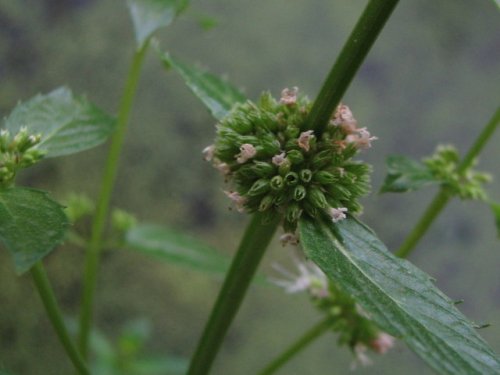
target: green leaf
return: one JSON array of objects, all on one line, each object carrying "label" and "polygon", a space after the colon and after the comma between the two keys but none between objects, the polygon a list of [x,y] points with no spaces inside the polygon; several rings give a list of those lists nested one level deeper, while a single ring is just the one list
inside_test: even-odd
[{"label": "green leaf", "polygon": [[473,324],[464,317],[456,308],[453,302],[440,291],[432,282],[431,277],[407,261],[394,256],[368,227],[351,218],[342,221],[336,224],[315,221],[305,218],[299,222],[301,242],[307,256],[319,266],[327,276],[337,283],[345,291],[353,296],[362,308],[381,329],[401,339],[434,369],[443,374],[500,374],[500,362],[488,345],[476,332]]},{"label": "green leaf", "polygon": [[213,273],[224,274],[229,267],[229,258],[222,255],[210,247],[176,231],[170,230],[156,225],[148,224],[141,224],[127,231],[125,239],[125,245],[127,249],[151,255],[161,260],[178,264],[183,266]]},{"label": "green leaf", "polygon": [[167,68],[172,68],[179,73],[189,88],[203,103],[214,117],[218,120],[222,119],[236,103],[242,103],[246,101],[245,97],[239,90],[232,86],[226,81],[202,69],[183,63],[166,53],[162,55],[162,60]]},{"label": "green leaf", "polygon": [[380,190],[381,193],[388,192],[403,192],[416,190],[426,185],[434,183],[440,183],[433,176],[426,166],[405,156],[392,155],[388,157],[386,161],[388,173],[383,185]]},{"label": "green leaf", "polygon": [[181,13],[188,6],[189,0],[128,0],[127,2],[134,26],[136,40],[140,49],[144,44],[152,35],[156,31],[161,28],[169,25],[177,15]]},{"label": "green leaf", "polygon": [[494,215],[497,232],[498,237],[500,238],[500,204],[496,203],[490,203],[490,206],[492,210]]},{"label": "green leaf", "polygon": [[17,273],[21,274],[28,270],[51,251],[62,241],[68,225],[68,221],[62,206],[50,198],[46,192],[27,188],[11,188],[0,191],[0,238],[12,255]]},{"label": "green leaf", "polygon": [[42,141],[35,147],[46,152],[46,157],[52,157],[76,153],[96,146],[102,143],[110,136],[114,129],[115,119],[108,115],[83,98],[74,97],[68,88],[63,87],[44,95],[38,95],[24,103],[19,104],[11,113],[5,122],[6,128],[13,134],[17,133],[21,127],[26,127],[31,134],[42,134]]}]

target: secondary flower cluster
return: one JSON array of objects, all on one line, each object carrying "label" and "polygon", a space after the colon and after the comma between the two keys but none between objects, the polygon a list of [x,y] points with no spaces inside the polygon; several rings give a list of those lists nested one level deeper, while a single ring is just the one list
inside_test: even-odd
[{"label": "secondary flower cluster", "polygon": [[339,335],[338,341],[340,345],[347,345],[353,353],[356,360],[354,364],[369,365],[371,362],[366,353],[369,349],[376,354],[385,354],[394,344],[394,338],[377,328],[350,296],[342,292],[333,282],[329,281],[324,273],[313,263],[294,260],[299,271],[299,275],[295,275],[280,267],[274,267],[287,278],[282,280],[271,280],[276,284],[284,288],[286,292],[291,293],[306,291],[309,295],[314,305],[326,315],[331,318],[331,329]]},{"label": "secondary flower cluster", "polygon": [[304,212],[311,217],[328,216],[335,222],[344,219],[347,213],[359,213],[362,208],[356,199],[368,192],[370,188],[369,179],[370,168],[367,164],[351,159],[359,150],[369,148],[374,137],[364,128],[358,128],[357,122],[347,106],[339,105],[326,128],[321,134],[305,128],[306,118],[312,106],[308,99],[298,95],[297,88],[283,90],[280,100],[276,100],[268,93],[264,93],[256,104],[250,101],[235,106],[230,113],[217,124],[217,135],[215,144],[204,149],[205,159],[213,164],[233,185],[233,190],[225,192],[241,212],[264,212],[266,219],[280,214],[284,215],[284,230],[292,234],[296,228],[298,220]]},{"label": "secondary flower cluster", "polygon": [[18,170],[29,167],[34,164],[42,158],[44,154],[43,152],[33,147],[39,143],[41,139],[41,135],[30,135],[26,128],[21,128],[17,134],[12,137],[9,131],[4,129],[0,130],[0,187],[6,187],[12,184]]},{"label": "secondary flower cluster", "polygon": [[491,181],[491,177],[489,174],[472,170],[472,167],[460,174],[458,170],[458,165],[460,161],[459,153],[455,147],[448,145],[441,145],[437,147],[435,154],[430,157],[423,160],[425,164],[432,174],[438,180],[455,195],[459,196],[462,199],[487,200],[487,195],[483,187],[483,184]]}]

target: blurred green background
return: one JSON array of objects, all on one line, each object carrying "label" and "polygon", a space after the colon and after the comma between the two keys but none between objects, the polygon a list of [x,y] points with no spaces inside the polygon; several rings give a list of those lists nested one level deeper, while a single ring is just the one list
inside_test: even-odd
[{"label": "blurred green background", "polygon": [[[500,13],[492,0],[401,1],[344,99],[361,123],[380,139],[361,157],[374,165],[373,189],[376,193],[385,176],[384,158],[390,153],[403,153],[416,158],[431,154],[438,143],[453,143],[463,154],[500,103]],[[229,203],[222,192],[223,180],[201,157],[201,149],[212,142],[215,122],[174,73],[165,71],[152,51],[145,64],[112,204],[135,213],[140,221],[155,222],[195,235],[229,255],[233,253],[247,218],[228,209]],[[266,88],[278,96],[282,88],[296,86],[313,98],[364,6],[366,1],[215,0],[194,2],[187,13],[158,35],[162,48],[189,62],[199,63],[228,78],[254,100]],[[111,112],[115,112],[135,44],[125,2],[106,0],[0,0],[0,114],[5,117],[17,102],[64,84]],[[152,355],[190,357],[221,283],[213,277],[159,262],[134,253],[115,251],[104,254],[99,280],[96,317],[97,329],[110,340],[116,340],[125,324],[144,317],[152,329],[145,350]],[[496,351],[500,353],[500,247],[489,208],[481,203],[454,201],[449,205],[410,259],[437,279],[437,285],[453,299],[464,299],[461,310],[474,321],[493,324],[480,332]],[[249,293],[214,367],[213,374],[253,374],[320,318],[303,295],[287,296],[279,288],[254,286]],[[69,374],[73,371],[51,329],[29,276],[16,277],[6,250],[0,250],[0,369],[19,375]],[[48,190],[61,201],[72,191],[97,196],[106,146],[74,156],[48,160],[25,172],[18,183]],[[372,195],[365,200],[364,222],[373,227],[390,249],[397,248],[434,194],[433,188],[408,195]],[[74,319],[78,314],[83,257],[82,250],[65,245],[52,253],[44,262],[66,316]],[[287,365],[280,374],[347,374],[352,358],[346,348],[337,348],[333,334],[327,334]],[[400,342],[396,348],[383,357],[377,357],[373,366],[357,370],[357,374],[422,374],[433,373]],[[500,136],[497,132],[482,155],[478,168],[497,175],[487,189],[493,199],[500,202]],[[290,266],[290,249],[281,247],[276,240],[264,260],[263,273],[276,276],[270,265],[276,261]],[[202,27],[214,19],[217,24],[208,31]]]}]

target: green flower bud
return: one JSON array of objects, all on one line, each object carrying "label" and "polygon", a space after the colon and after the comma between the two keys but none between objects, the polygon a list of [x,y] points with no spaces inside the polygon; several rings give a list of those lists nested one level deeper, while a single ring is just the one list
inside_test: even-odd
[{"label": "green flower bud", "polygon": [[289,159],[288,158],[283,161],[283,162],[278,168],[279,174],[282,176],[284,176],[290,171],[291,167],[291,163]]},{"label": "green flower bud", "polygon": [[259,161],[254,161],[253,165],[251,167],[252,171],[259,177],[271,177],[275,172],[275,167],[273,164]]},{"label": "green flower bud", "polygon": [[328,185],[333,184],[337,182],[337,180],[333,174],[329,172],[325,171],[318,171],[320,172],[316,172],[313,176],[313,182],[320,183],[318,184]]},{"label": "green flower bud", "polygon": [[287,157],[290,161],[292,164],[296,165],[300,164],[304,161],[304,157],[302,153],[298,150],[292,150],[287,153]]},{"label": "green flower bud", "polygon": [[328,203],[326,199],[325,195],[319,188],[315,187],[311,187],[308,189],[307,200],[309,202],[315,207],[320,209],[324,209],[328,207]]},{"label": "green flower bud", "polygon": [[300,217],[302,213],[302,209],[300,207],[297,203],[291,203],[287,208],[285,214],[286,220],[292,223],[293,222],[297,222],[297,221]]},{"label": "green flower bud", "polygon": [[265,211],[269,209],[272,205],[274,201],[274,196],[270,195],[266,195],[261,201],[259,207],[259,211]]},{"label": "green flower bud", "polygon": [[266,179],[260,179],[255,182],[247,193],[250,196],[256,196],[261,195],[267,193],[270,189],[270,181]]},{"label": "green flower bud", "polygon": [[323,150],[315,155],[312,160],[312,166],[316,169],[320,169],[330,164],[330,163],[332,159],[332,151],[330,150]]},{"label": "green flower bud", "polygon": [[271,179],[270,184],[271,189],[277,191],[282,190],[285,185],[285,183],[282,177],[278,175],[276,176],[275,176]]},{"label": "green flower bud", "polygon": [[308,169],[304,169],[299,172],[299,176],[302,181],[306,183],[308,183],[311,181],[312,177],[312,171]]},{"label": "green flower bud", "polygon": [[297,127],[293,127],[293,126],[291,127],[287,127],[286,131],[285,129],[285,134],[288,138],[292,138],[293,139],[298,137],[300,133],[300,129]]},{"label": "green flower bud", "polygon": [[290,172],[286,174],[284,178],[285,184],[288,186],[294,186],[299,182],[299,178],[297,173],[293,172]]},{"label": "green flower bud", "polygon": [[304,186],[299,185],[295,187],[293,191],[293,199],[296,201],[300,201],[306,197],[307,192]]}]

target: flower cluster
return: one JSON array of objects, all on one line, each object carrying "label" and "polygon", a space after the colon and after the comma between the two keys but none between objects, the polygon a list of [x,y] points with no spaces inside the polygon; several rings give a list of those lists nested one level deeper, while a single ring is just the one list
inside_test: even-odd
[{"label": "flower cluster", "polygon": [[441,145],[437,147],[435,154],[430,157],[423,160],[428,169],[430,170],[436,180],[439,180],[452,194],[456,195],[462,199],[487,200],[487,195],[483,188],[483,184],[492,180],[490,174],[475,171],[470,168],[460,174],[458,167],[460,160],[458,152],[453,146]]},{"label": "flower cluster", "polygon": [[347,106],[340,104],[322,134],[305,128],[306,118],[311,108],[311,102],[306,98],[298,95],[297,88],[283,90],[280,100],[276,100],[268,93],[264,93],[257,104],[249,101],[234,107],[230,113],[217,124],[217,135],[215,143],[204,150],[205,160],[210,161],[232,184],[232,190],[225,192],[240,212],[264,212],[266,219],[283,214],[285,231],[291,233],[295,231],[298,219],[304,213],[312,217],[326,216],[335,222],[344,219],[347,213],[352,214],[359,213],[362,207],[356,200],[370,190],[369,177],[370,168],[367,164],[351,159],[360,150],[369,148],[374,139],[365,128],[358,128],[357,122]]},{"label": "flower cluster", "polygon": [[394,337],[382,331],[373,323],[356,303],[353,298],[341,291],[333,282],[329,281],[324,273],[315,265],[309,262],[302,262],[294,259],[300,275],[295,275],[281,267],[275,266],[276,270],[282,274],[287,279],[272,279],[273,283],[284,288],[287,293],[294,293],[304,291],[308,293],[314,305],[326,315],[331,318],[331,329],[339,335],[338,341],[339,345],[347,345],[351,350],[356,358],[354,364],[369,365],[371,362],[366,353],[369,349],[376,354],[384,354],[394,346]]},{"label": "flower cluster", "polygon": [[16,175],[18,170],[29,167],[34,164],[42,158],[44,154],[44,152],[33,147],[41,141],[41,135],[30,135],[26,128],[22,127],[17,134],[12,137],[9,131],[4,129],[0,130],[0,187],[6,187],[12,184]]}]

